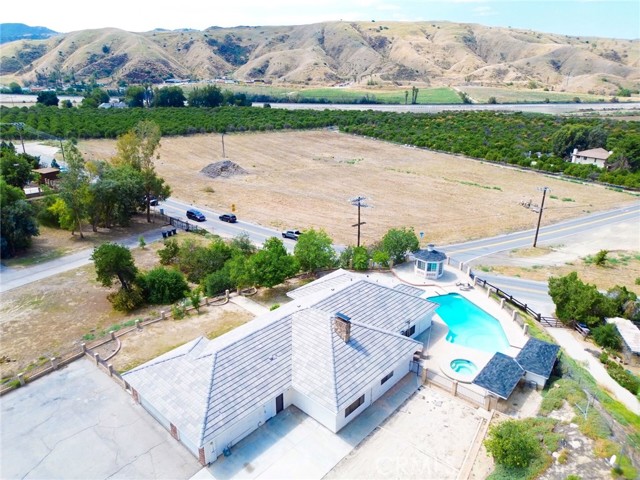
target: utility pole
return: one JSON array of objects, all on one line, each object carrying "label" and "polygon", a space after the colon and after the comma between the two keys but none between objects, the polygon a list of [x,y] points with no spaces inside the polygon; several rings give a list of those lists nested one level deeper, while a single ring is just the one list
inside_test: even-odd
[{"label": "utility pole", "polygon": [[544,186],[546,187],[539,188],[539,190],[542,190],[543,194],[540,208],[538,220],[534,239],[533,244],[534,249],[536,246],[539,232],[544,205],[546,194],[550,189],[551,188]]},{"label": "utility pole", "polygon": [[226,158],[225,150],[224,139],[224,131],[221,136],[222,144],[222,157],[225,158]]},{"label": "utility pole", "polygon": [[351,205],[358,207],[358,222],[351,227],[357,227],[357,247],[361,246],[360,245],[361,229],[359,228],[367,222],[361,222],[361,208],[366,208],[370,206],[363,202],[367,198],[363,196],[357,196],[357,197],[350,199]]}]

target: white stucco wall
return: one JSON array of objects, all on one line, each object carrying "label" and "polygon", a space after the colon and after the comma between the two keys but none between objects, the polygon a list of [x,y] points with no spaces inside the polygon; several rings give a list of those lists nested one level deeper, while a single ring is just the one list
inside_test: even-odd
[{"label": "white stucco wall", "polygon": [[336,413],[326,408],[308,397],[293,389],[292,390],[292,404],[317,421],[331,431],[335,433],[337,432],[336,421]]},{"label": "white stucco wall", "polygon": [[529,372],[525,372],[525,376],[524,377],[525,381],[532,381],[536,383],[540,388],[543,388],[547,380],[546,378],[540,375]]},{"label": "white stucco wall", "polygon": [[[412,357],[403,358],[403,359],[392,366],[372,385],[371,392],[372,402],[374,402],[393,386],[409,372],[410,364]],[[380,382],[385,375],[391,372],[392,370],[394,375],[381,386]]]}]

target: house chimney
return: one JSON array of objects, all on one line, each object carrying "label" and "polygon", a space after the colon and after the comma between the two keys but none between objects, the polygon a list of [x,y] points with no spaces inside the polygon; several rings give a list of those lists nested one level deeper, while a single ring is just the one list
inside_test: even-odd
[{"label": "house chimney", "polygon": [[349,342],[350,338],[351,324],[350,317],[340,312],[336,312],[334,319],[334,330],[339,337],[346,343]]},{"label": "house chimney", "polygon": [[434,244],[428,244],[427,247],[427,251],[430,252],[434,251]]}]

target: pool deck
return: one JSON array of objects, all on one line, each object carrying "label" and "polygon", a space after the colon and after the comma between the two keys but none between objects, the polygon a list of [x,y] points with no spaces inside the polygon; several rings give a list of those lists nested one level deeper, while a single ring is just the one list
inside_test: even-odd
[{"label": "pool deck", "polygon": [[[515,357],[528,339],[520,327],[505,310],[501,309],[499,303],[488,297],[485,291],[479,288],[469,287],[473,282],[466,274],[450,266],[445,266],[445,272],[439,280],[426,280],[414,274],[412,261],[394,267],[393,271],[395,278],[398,282],[412,285],[425,291],[424,298],[452,293],[458,293],[495,318],[499,321],[511,346],[505,353],[511,356]],[[460,382],[470,383],[476,375],[459,375],[450,368],[450,362],[455,359],[466,359],[471,361],[478,367],[477,374],[481,371],[494,354],[475,349],[450,343],[446,339],[449,328],[439,316],[435,314],[430,328],[416,339],[424,343],[423,362],[427,369],[436,371]]]}]

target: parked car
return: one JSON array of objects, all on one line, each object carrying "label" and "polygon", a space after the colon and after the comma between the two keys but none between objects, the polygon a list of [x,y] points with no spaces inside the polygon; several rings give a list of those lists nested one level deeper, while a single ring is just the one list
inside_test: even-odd
[{"label": "parked car", "polygon": [[219,219],[222,221],[230,223],[236,223],[237,221],[237,217],[233,214],[223,214],[219,216]]},{"label": "parked car", "polygon": [[[149,195],[149,205],[152,206],[157,206],[159,203],[158,199],[155,196],[151,195],[150,197]],[[146,198],[145,196],[145,200],[146,202]]]},{"label": "parked car", "polygon": [[298,240],[299,236],[303,233],[301,231],[297,230],[287,230],[282,232],[282,237],[284,238],[288,238],[294,240]]},{"label": "parked car", "polygon": [[200,211],[193,209],[189,209],[186,213],[187,218],[190,219],[200,222],[205,221],[206,219],[205,215],[200,212]]}]

